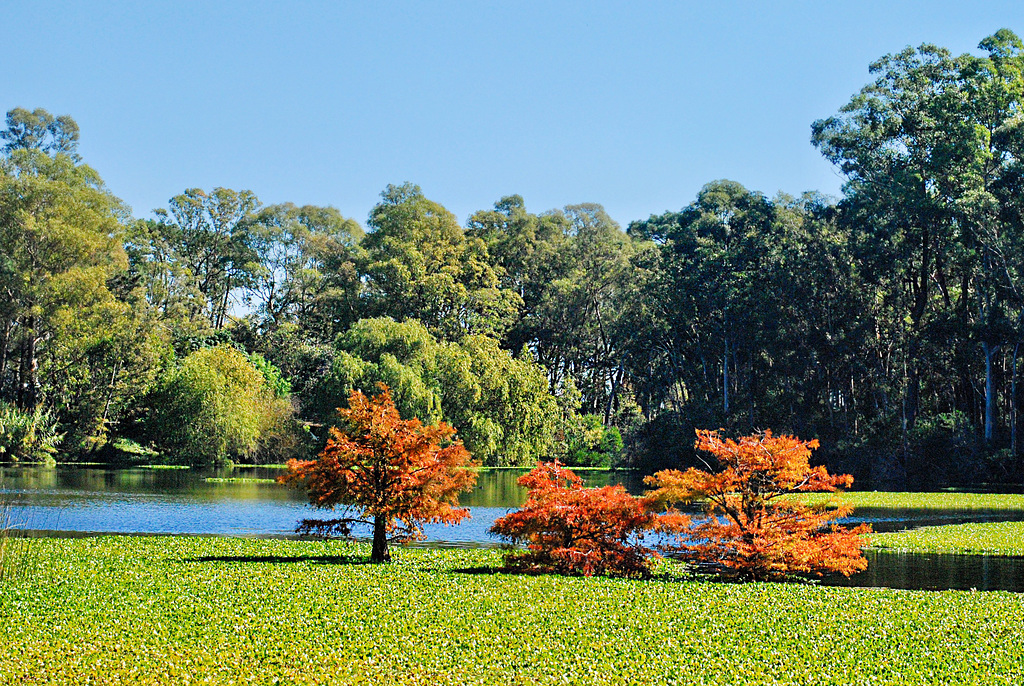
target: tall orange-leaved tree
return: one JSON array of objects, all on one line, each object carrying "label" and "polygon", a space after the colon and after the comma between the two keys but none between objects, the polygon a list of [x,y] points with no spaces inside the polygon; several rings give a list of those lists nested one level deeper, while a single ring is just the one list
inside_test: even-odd
[{"label": "tall orange-leaved tree", "polygon": [[643,533],[654,528],[657,517],[649,500],[629,495],[621,485],[587,489],[578,475],[556,463],[538,463],[531,472],[519,478],[518,483],[529,489],[527,500],[523,507],[496,520],[490,530],[511,542],[527,544],[527,551],[513,550],[506,554],[506,564],[514,569],[586,575],[605,574],[620,576],[641,576],[648,573],[648,561],[652,551],[642,545],[640,538]]},{"label": "tall orange-leaved tree", "polygon": [[647,478],[645,482],[657,488],[646,495],[670,507],[680,503],[702,502],[707,517],[697,522],[673,509],[662,518],[661,529],[679,534],[679,544],[671,548],[686,560],[704,563],[738,576],[757,579],[781,578],[797,572],[819,576],[829,573],[848,575],[866,568],[867,562],[862,553],[870,527],[862,525],[850,530],[836,525],[834,521],[849,514],[852,508],[825,503],[806,506],[794,494],[818,491],[833,492],[852,484],[852,475],[829,475],[823,466],[811,467],[808,460],[818,441],[803,441],[793,436],[775,436],[769,431],[735,439],[724,439],[715,431],[697,430],[696,449],[714,454],[722,469],[714,473],[691,468],[687,471],[665,470]]},{"label": "tall orange-leaved tree", "polygon": [[401,420],[388,388],[381,383],[380,393],[369,399],[358,389],[350,395],[348,408],[339,410],[343,423],[342,428],[332,428],[327,444],[316,460],[288,462],[289,471],[278,481],[304,486],[313,505],[327,509],[343,506],[349,516],[325,520],[303,519],[296,530],[301,533],[350,536],[353,525],[372,525],[373,539],[370,562],[389,562],[388,540],[405,541],[423,538],[422,524],[427,523],[454,524],[469,516],[468,508],[458,508],[458,494],[471,488],[476,480],[475,465],[461,441],[453,440],[457,430],[443,422],[427,427],[419,419]]}]

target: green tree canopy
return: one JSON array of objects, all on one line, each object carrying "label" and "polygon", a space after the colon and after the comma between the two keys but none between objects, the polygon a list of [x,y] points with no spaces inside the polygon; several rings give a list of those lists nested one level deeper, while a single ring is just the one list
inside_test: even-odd
[{"label": "green tree canopy", "polygon": [[222,345],[195,351],[167,373],[151,401],[151,414],[147,423],[147,436],[175,462],[196,465],[220,464],[227,460],[253,460],[259,453],[261,446],[281,432],[291,414],[291,407],[282,384],[272,387],[264,373],[243,353],[231,346]]},{"label": "green tree canopy", "polygon": [[485,243],[478,238],[467,236],[453,215],[441,205],[426,198],[418,186],[406,183],[400,186],[389,186],[382,194],[382,200],[371,212],[369,223],[372,230],[363,241],[366,257],[362,270],[366,280],[366,295],[371,312],[398,320],[419,319],[431,332],[448,340],[457,340],[467,334],[499,335],[510,326],[522,301],[514,291],[500,287],[500,269],[491,264]]},{"label": "green tree canopy", "polygon": [[41,107],[31,111],[18,107],[7,112],[6,119],[7,128],[0,135],[0,139],[6,141],[2,151],[9,154],[17,150],[37,150],[52,156],[63,154],[78,162],[77,149],[80,129],[74,119],[67,115],[54,116]]},{"label": "green tree canopy", "polygon": [[267,206],[257,214],[250,230],[253,264],[245,301],[256,308],[256,314],[264,326],[275,329],[286,323],[296,323],[317,340],[331,341],[336,333],[343,331],[358,318],[361,285],[356,265],[360,255],[359,244],[364,234],[362,229],[354,220],[346,219],[334,207],[296,206],[290,203]]},{"label": "green tree canopy", "polygon": [[396,405],[404,417],[418,417],[427,422],[445,421],[455,426],[468,449],[487,465],[527,465],[557,449],[555,440],[564,410],[558,399],[549,392],[545,371],[528,357],[515,358],[492,338],[476,335],[464,336],[457,344],[436,338],[417,321],[396,322],[387,318],[361,320],[338,339],[336,353],[330,369],[314,391],[311,412],[325,422],[332,422],[335,409],[353,390],[371,390],[380,382],[390,387]]},{"label": "green tree canopy", "polygon": [[239,289],[250,285],[259,265],[253,244],[252,225],[260,204],[255,194],[248,190],[238,191],[218,187],[209,192],[193,187],[170,199],[168,208],[154,210],[160,221],[144,223],[136,228],[134,246],[135,270],[156,286],[160,302],[183,307],[189,319],[201,319],[206,326],[219,329],[225,326],[233,295]]},{"label": "green tree canopy", "polygon": [[[38,147],[18,147],[0,160],[0,297],[0,388],[12,388],[19,407],[32,409],[45,397],[56,374],[75,372],[66,366],[99,340],[118,336],[112,331],[128,313],[127,304],[118,300],[108,287],[110,280],[124,269],[127,260],[119,240],[128,211],[105,187],[97,172],[61,151],[50,156]],[[111,384],[121,378],[115,370]],[[105,382],[93,378],[92,383],[102,386]]]}]

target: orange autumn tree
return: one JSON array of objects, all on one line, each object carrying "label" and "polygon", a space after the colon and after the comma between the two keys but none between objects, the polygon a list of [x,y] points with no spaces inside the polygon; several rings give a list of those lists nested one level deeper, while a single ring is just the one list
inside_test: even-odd
[{"label": "orange autumn tree", "polygon": [[453,439],[457,430],[443,422],[430,426],[423,425],[419,419],[401,420],[387,386],[380,384],[380,393],[369,399],[357,389],[350,396],[348,409],[338,409],[344,424],[342,428],[331,428],[327,445],[315,461],[289,461],[288,472],[278,481],[306,487],[311,504],[328,510],[342,505],[349,516],[325,520],[303,519],[297,528],[298,533],[350,536],[353,525],[371,525],[373,534],[371,562],[389,562],[388,540],[403,541],[423,539],[423,523],[456,524],[470,515],[468,509],[458,507],[458,494],[471,488],[476,480],[475,464],[461,442]]},{"label": "orange autumn tree", "polygon": [[681,503],[702,502],[707,518],[697,522],[674,510],[663,516],[661,529],[679,534],[679,544],[671,549],[685,559],[707,565],[738,576],[756,579],[778,579],[796,573],[820,576],[830,572],[848,575],[866,568],[867,562],[862,553],[870,527],[862,525],[850,530],[836,525],[834,521],[849,514],[853,508],[827,504],[805,505],[792,494],[817,491],[834,492],[853,483],[851,475],[829,475],[823,466],[811,467],[808,460],[818,441],[804,441],[792,436],[773,436],[770,430],[734,440],[721,438],[716,431],[697,430],[696,449],[714,454],[722,468],[720,472],[665,470],[646,478],[645,482],[657,488],[646,496],[671,507]]},{"label": "orange autumn tree", "polygon": [[608,574],[619,576],[642,576],[648,573],[648,559],[652,552],[640,544],[639,536],[654,527],[657,517],[648,500],[629,495],[621,485],[592,488],[583,487],[582,478],[555,462],[540,463],[532,471],[518,479],[519,484],[529,489],[527,500],[523,507],[496,520],[490,531],[513,543],[527,543],[527,551],[510,550],[505,557],[506,565],[512,569],[582,575]]}]

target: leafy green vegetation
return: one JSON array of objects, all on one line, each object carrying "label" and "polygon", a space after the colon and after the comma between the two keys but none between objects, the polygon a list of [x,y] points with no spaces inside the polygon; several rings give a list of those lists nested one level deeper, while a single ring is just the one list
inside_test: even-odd
[{"label": "leafy green vegetation", "polygon": [[798,497],[808,504],[833,501],[848,504],[856,509],[878,508],[883,509],[970,511],[975,510],[1010,511],[1024,511],[1024,494],[971,493],[965,492],[903,492],[881,491],[849,491],[844,493],[830,494],[809,494]]},{"label": "leafy green vegetation", "polygon": [[1006,556],[1024,556],[1024,522],[988,522],[956,525],[922,527],[917,529],[888,533],[874,534],[870,539],[872,547],[888,549],[904,552],[940,552],[966,554],[982,554]]},{"label": "leafy green vegetation", "polygon": [[269,442],[287,443],[292,407],[278,392],[287,393],[282,389],[274,389],[267,382],[266,372],[256,367],[246,355],[230,345],[202,348],[186,357],[178,368],[171,371],[161,383],[155,395],[153,412],[149,422],[151,434],[157,443],[177,461],[184,461],[196,466],[224,464],[227,460],[242,457],[251,459]]},{"label": "leafy green vegetation", "polygon": [[141,445],[135,441],[127,438],[120,437],[109,443],[112,449],[128,456],[138,459],[143,459],[156,457],[160,454],[152,449]]},{"label": "leafy green vegetation", "polygon": [[388,318],[362,319],[338,339],[329,371],[314,385],[308,406],[322,423],[329,424],[337,421],[337,408],[353,389],[375,394],[378,382],[389,386],[403,418],[416,417],[427,423],[443,420],[455,426],[468,449],[482,463],[495,466],[529,465],[557,451],[555,437],[565,413],[572,414],[574,407],[565,408],[549,390],[545,371],[528,356],[517,358],[501,348],[496,340],[478,335],[467,335],[455,342],[446,342],[433,336],[424,325],[416,321],[398,322]]},{"label": "leafy green vegetation", "polygon": [[623,441],[619,429],[613,426],[607,427],[600,416],[590,414],[578,416],[575,420],[566,422],[566,453],[564,459],[566,465],[573,467],[609,468],[619,461],[623,448]]},{"label": "leafy green vegetation", "polygon": [[56,418],[39,406],[31,411],[20,410],[16,407],[0,401],[0,459],[19,461],[52,460],[64,435],[59,433]]},{"label": "leafy green vegetation", "polygon": [[795,584],[725,584],[688,580],[673,571],[654,581],[467,573],[500,564],[500,551],[397,549],[393,565],[363,565],[369,549],[342,543],[175,537],[144,538],[36,539],[31,569],[0,586],[0,684],[130,683],[139,684],[195,683],[406,684],[834,684],[838,683],[913,684],[958,683],[1019,684],[1024,677],[1024,646],[1019,639],[1024,597],[1006,593],[924,592],[834,588]]}]

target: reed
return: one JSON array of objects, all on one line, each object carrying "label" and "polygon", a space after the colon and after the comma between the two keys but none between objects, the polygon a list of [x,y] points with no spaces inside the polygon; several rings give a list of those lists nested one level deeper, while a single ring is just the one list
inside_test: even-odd
[{"label": "reed", "polygon": [[0,584],[14,578],[24,576],[31,567],[32,559],[32,543],[33,539],[26,530],[23,523],[18,521],[16,515],[18,507],[0,479]]}]

